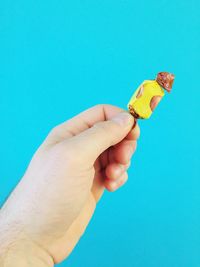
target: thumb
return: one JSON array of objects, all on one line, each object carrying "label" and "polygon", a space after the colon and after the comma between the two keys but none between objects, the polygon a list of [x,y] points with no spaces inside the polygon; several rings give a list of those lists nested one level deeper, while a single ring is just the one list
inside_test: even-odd
[{"label": "thumb", "polygon": [[80,149],[79,151],[83,152],[85,156],[90,157],[95,160],[100,154],[110,147],[118,143],[123,140],[132,128],[135,121],[134,117],[127,112],[119,112],[116,116],[109,120],[96,123],[90,128],[86,130],[73,138],[76,144]]}]

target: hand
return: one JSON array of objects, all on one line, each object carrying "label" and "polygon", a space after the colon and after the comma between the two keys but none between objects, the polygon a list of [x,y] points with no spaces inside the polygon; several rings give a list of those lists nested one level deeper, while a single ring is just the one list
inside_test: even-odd
[{"label": "hand", "polygon": [[24,235],[49,254],[53,259],[54,263],[60,262],[69,255],[83,233],[94,212],[97,203],[101,197],[105,188],[110,191],[114,191],[124,184],[128,179],[127,170],[130,164],[131,157],[136,148],[136,141],[139,136],[139,128],[134,118],[128,113],[116,107],[108,105],[98,105],[86,111],[56,127],[52,130],[44,142],[35,154],[24,176],[4,206],[1,212],[1,216],[9,227],[15,226],[15,231],[20,235]]}]

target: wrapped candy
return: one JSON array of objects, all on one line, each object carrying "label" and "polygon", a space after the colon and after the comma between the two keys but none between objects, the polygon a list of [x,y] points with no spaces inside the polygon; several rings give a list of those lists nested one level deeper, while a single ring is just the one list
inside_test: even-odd
[{"label": "wrapped candy", "polygon": [[128,108],[130,113],[136,118],[144,119],[148,119],[151,116],[152,112],[156,107],[165,93],[164,92],[164,88],[167,92],[171,92],[172,86],[174,79],[174,75],[170,73],[166,72],[159,72],[155,80],[146,80],[140,85],[131,98],[128,104]]}]

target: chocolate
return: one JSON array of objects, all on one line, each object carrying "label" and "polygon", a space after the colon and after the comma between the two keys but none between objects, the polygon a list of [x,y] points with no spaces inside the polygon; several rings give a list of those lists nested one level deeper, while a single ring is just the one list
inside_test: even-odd
[{"label": "chocolate", "polygon": [[173,74],[166,72],[161,72],[157,74],[156,80],[163,88],[169,92],[171,91],[175,76]]},{"label": "chocolate", "polygon": [[136,98],[139,98],[143,95],[144,89],[143,85],[142,84],[136,96]]},{"label": "chocolate", "polygon": [[148,119],[152,114],[152,113],[155,109],[165,94],[166,89],[169,93],[171,89],[174,79],[174,75],[170,73],[166,72],[159,72],[155,80],[146,80],[142,82],[142,83],[136,90],[129,101],[128,105],[127,106],[129,110],[130,113],[137,119]]},{"label": "chocolate", "polygon": [[150,102],[150,107],[153,112],[158,105],[162,98],[161,96],[153,96]]},{"label": "chocolate", "polygon": [[130,114],[134,116],[135,119],[139,119],[138,118],[142,119],[142,117],[141,117],[135,112],[134,108],[130,105],[128,107]]}]

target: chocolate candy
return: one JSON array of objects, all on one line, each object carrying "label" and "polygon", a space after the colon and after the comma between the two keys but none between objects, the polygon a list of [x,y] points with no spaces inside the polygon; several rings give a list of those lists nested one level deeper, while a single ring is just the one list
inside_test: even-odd
[{"label": "chocolate candy", "polygon": [[146,80],[140,85],[131,98],[128,104],[128,108],[130,113],[136,118],[146,119],[150,117],[152,113],[152,112],[156,107],[164,95],[164,89],[168,92],[172,91],[171,90],[174,79],[174,75],[167,72],[159,72],[155,80]]},{"label": "chocolate candy", "polygon": [[173,74],[166,72],[161,72],[157,74],[156,81],[165,89],[169,92],[171,91],[174,80],[174,78],[175,78]]}]

